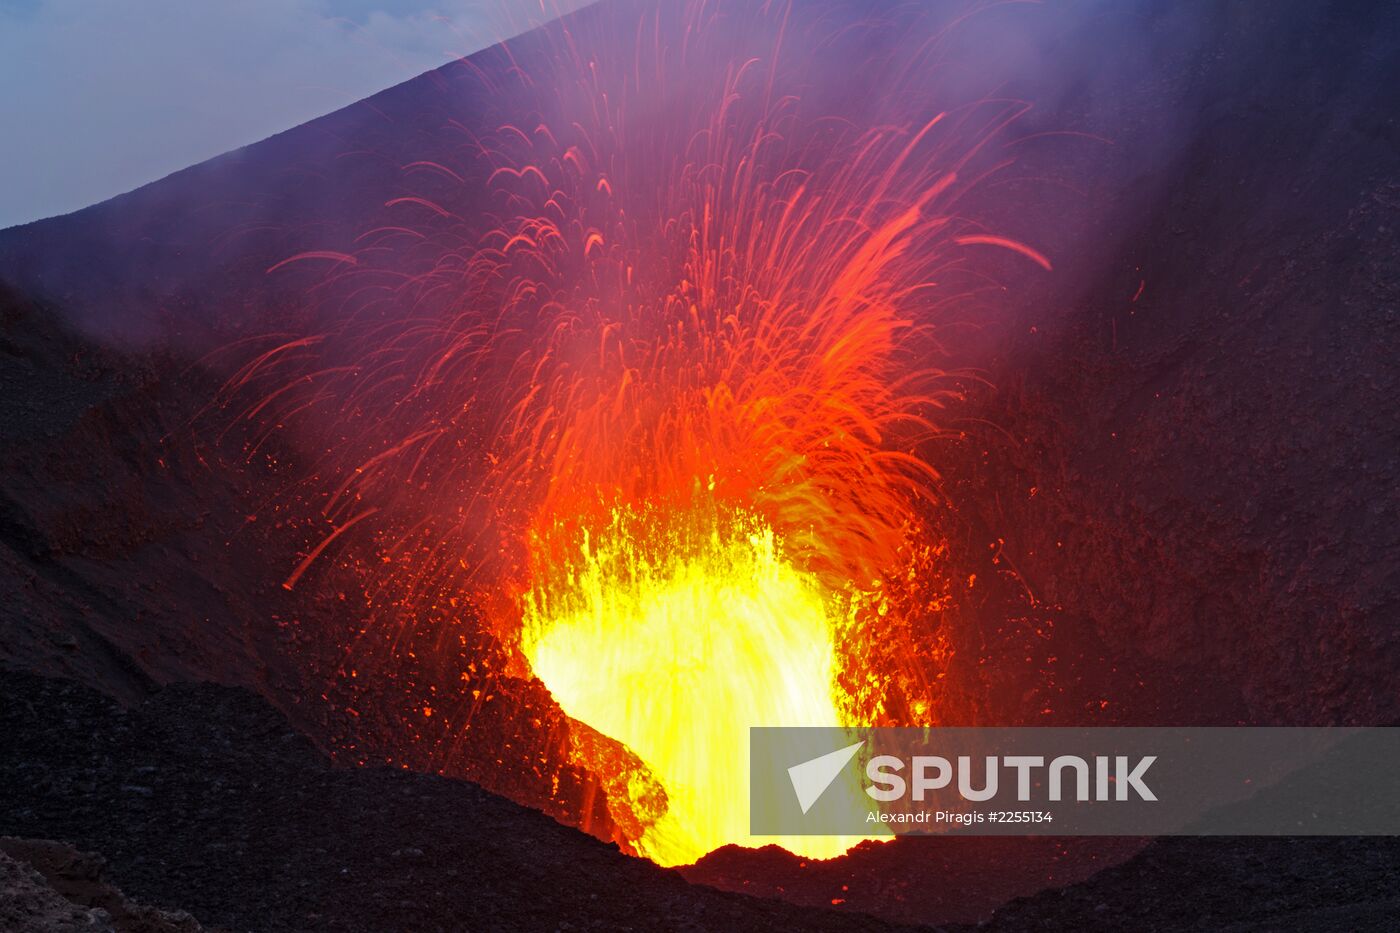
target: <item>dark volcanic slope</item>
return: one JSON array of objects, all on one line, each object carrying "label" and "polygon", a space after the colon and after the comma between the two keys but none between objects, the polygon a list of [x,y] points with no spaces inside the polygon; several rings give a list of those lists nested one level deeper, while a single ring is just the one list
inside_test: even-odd
[{"label": "dark volcanic slope", "polygon": [[[0,835],[56,837],[105,856],[107,879],[135,901],[188,911],[206,927],[236,930],[861,930],[895,929],[867,916],[785,904],[701,887],[465,782],[390,770],[334,770],[260,698],[242,690],[203,685],[167,687],[141,706],[126,710],[82,686],[23,674],[0,672]],[[1132,859],[1081,883],[1011,902],[980,929],[998,933],[1032,929],[1179,932],[1207,929],[1250,931],[1390,930],[1400,903],[1400,841],[1393,839],[1175,839],[1158,840]],[[936,893],[970,882],[957,874],[951,854],[942,871],[931,858],[918,883]],[[883,897],[896,897],[897,876],[889,875]]]},{"label": "dark volcanic slope", "polygon": [[1394,838],[1313,838],[1299,839],[1163,838],[1126,864],[1105,870],[1085,883],[1019,900],[998,911],[992,921],[979,929],[993,933],[1029,930],[1127,930],[1171,933],[1210,930],[1244,933],[1378,933],[1395,930],[1400,910],[1400,844]]},{"label": "dark volcanic slope", "polygon": [[131,898],[150,905],[186,909],[203,925],[231,930],[542,930],[569,929],[696,930],[875,930],[891,928],[867,917],[790,905],[691,885],[676,873],[619,853],[616,848],[464,782],[388,769],[334,769],[265,702],[244,690],[205,685],[168,687],[130,711],[77,684],[6,672],[0,678],[0,835],[55,838],[104,855],[111,881]]}]

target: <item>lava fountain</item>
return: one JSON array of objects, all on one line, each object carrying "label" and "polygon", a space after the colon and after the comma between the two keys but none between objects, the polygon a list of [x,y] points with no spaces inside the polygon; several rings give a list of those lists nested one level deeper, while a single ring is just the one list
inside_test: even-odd
[{"label": "lava fountain", "polygon": [[[476,605],[521,669],[542,680],[567,715],[627,748],[640,766],[597,743],[572,742],[569,755],[607,781],[610,809],[639,831],[625,842],[661,864],[685,864],[726,843],[749,843],[745,779],[749,726],[890,723],[883,690],[896,679],[913,698],[930,671],[904,668],[874,647],[907,611],[938,539],[923,506],[937,494],[937,474],[921,452],[951,385],[937,327],[986,284],[974,258],[999,245],[1048,266],[1033,250],[988,232],[960,212],[966,192],[1005,163],[986,157],[987,143],[1024,108],[1016,102],[982,100],[940,110],[910,83],[935,63],[948,32],[885,19],[829,35],[821,14],[844,4],[605,4],[549,27],[550,55],[471,62],[483,87],[522,116],[465,137],[453,156],[408,166],[434,190],[391,199],[399,218],[363,235],[359,252],[314,252],[287,261],[335,261],[343,304],[331,329],[278,342],[258,353],[231,383],[227,401],[269,432],[301,423],[325,451],[305,493],[333,526],[286,582],[294,587],[333,540],[356,528],[372,541],[374,587],[396,593],[375,616],[383,625],[444,602]],[[886,92],[876,101],[853,99],[821,63],[849,61],[882,29],[905,37],[879,67]],[[778,841],[812,858],[840,854],[855,840],[807,837]]]}]

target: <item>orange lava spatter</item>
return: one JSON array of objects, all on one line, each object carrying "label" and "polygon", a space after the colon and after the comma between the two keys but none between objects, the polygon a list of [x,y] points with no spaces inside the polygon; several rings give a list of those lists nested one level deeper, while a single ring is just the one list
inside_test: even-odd
[{"label": "orange lava spatter", "polygon": [[[983,148],[1022,106],[993,100],[938,109],[935,92],[890,86],[889,99],[828,113],[806,95],[828,36],[780,3],[749,4],[694,1],[575,16],[549,28],[549,52],[494,75],[524,116],[466,140],[455,158],[416,164],[471,210],[444,197],[399,197],[390,209],[411,217],[377,232],[354,264],[336,272],[344,285],[379,297],[328,332],[286,340],[257,355],[229,385],[249,421],[305,427],[324,440],[314,500],[334,529],[371,535],[398,614],[426,600],[469,599],[568,715],[629,748],[647,772],[608,802],[645,825],[631,847],[664,865],[689,863],[725,843],[766,844],[747,835],[746,757],[749,726],[849,724],[878,717],[883,671],[868,648],[892,606],[884,593],[939,550],[920,505],[937,492],[937,473],[922,454],[949,386],[937,327],[980,282],[971,258],[998,244],[1043,262],[1038,252],[987,232],[960,214],[965,192],[999,166]],[[932,38],[888,66],[892,81],[924,73],[941,49]],[[780,842],[812,858],[840,854],[856,840],[807,837]],[[575,744],[579,763],[592,771],[623,767]],[[287,580],[299,586],[324,551],[317,547]]]}]

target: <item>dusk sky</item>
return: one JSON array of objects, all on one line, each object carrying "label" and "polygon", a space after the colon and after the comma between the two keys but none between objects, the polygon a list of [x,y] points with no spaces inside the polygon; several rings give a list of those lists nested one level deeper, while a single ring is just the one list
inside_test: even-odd
[{"label": "dusk sky", "polygon": [[583,6],[586,0],[0,0],[0,168],[0,228],[80,209],[226,151],[256,141],[353,102],[459,56],[487,46],[554,11]]}]

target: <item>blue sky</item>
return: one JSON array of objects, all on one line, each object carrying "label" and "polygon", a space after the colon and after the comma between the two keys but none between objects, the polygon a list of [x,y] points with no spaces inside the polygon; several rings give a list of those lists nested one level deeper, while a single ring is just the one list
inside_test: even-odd
[{"label": "blue sky", "polygon": [[0,0],[0,228],[79,209],[236,147],[248,144],[350,103],[462,55],[491,44],[552,12],[584,5],[583,0]]}]

